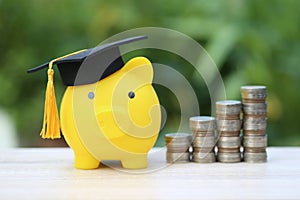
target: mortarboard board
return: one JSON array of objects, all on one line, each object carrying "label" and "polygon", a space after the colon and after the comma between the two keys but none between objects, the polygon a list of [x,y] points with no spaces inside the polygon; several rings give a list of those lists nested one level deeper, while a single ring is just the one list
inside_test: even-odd
[{"label": "mortarboard board", "polygon": [[74,86],[94,83],[112,74],[122,68],[124,65],[120,51],[119,46],[129,43],[148,38],[145,36],[137,36],[106,44],[89,49],[75,52],[61,57],[45,63],[37,67],[27,70],[28,73],[34,72],[43,69],[48,68],[48,79],[45,96],[44,117],[42,129],[40,135],[44,138],[60,138],[60,125],[54,88],[53,79],[54,72],[52,68],[53,64],[57,65],[64,84],[67,86]]},{"label": "mortarboard board", "polygon": [[[72,86],[88,84],[94,83],[112,74],[122,68],[124,65],[119,48],[119,46],[147,38],[146,36],[138,36],[129,38],[106,44],[89,49],[74,53],[60,59],[57,59],[52,63],[57,65],[64,85],[68,86]],[[50,62],[47,62],[39,66],[28,70],[27,72],[31,73],[48,67]]]}]

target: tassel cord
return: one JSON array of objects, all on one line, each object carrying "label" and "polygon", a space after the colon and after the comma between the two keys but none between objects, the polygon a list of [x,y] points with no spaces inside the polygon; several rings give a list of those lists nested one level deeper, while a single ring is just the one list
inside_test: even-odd
[{"label": "tassel cord", "polygon": [[48,80],[46,88],[45,100],[44,111],[43,123],[40,135],[43,139],[48,138],[46,139],[51,139],[60,138],[60,122],[59,118],[58,111],[55,94],[54,83],[54,73],[53,66],[54,62],[67,57],[80,53],[87,50],[84,49],[55,59],[49,62],[47,74],[48,74]]}]

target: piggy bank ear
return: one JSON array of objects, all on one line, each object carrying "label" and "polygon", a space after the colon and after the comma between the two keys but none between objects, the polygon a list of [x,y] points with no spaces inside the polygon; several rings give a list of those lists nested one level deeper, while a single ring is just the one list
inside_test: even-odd
[{"label": "piggy bank ear", "polygon": [[153,78],[153,68],[151,63],[147,58],[143,57],[135,57],[128,61],[121,70],[125,73],[129,72],[132,74],[133,72],[135,76],[141,78],[146,82],[147,82],[151,83]]}]

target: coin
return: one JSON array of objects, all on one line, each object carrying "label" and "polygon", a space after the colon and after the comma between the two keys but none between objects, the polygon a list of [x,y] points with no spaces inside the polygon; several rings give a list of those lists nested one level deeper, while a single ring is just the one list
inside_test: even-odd
[{"label": "coin", "polygon": [[215,136],[215,132],[213,131],[202,131],[192,130],[192,133],[193,137],[210,137]]},{"label": "coin", "polygon": [[167,148],[167,152],[174,153],[181,153],[185,152],[189,150],[190,146],[186,147],[176,147],[168,146]]},{"label": "coin", "polygon": [[241,90],[242,94],[243,92],[248,93],[266,93],[266,86],[254,85],[249,85],[247,86],[241,86]]},{"label": "coin", "polygon": [[244,147],[252,147],[256,148],[261,147],[266,147],[267,145],[267,135],[262,135],[264,136],[244,136],[243,143]]},{"label": "coin", "polygon": [[240,127],[241,125],[241,120],[217,120],[217,127],[224,126],[233,126]]},{"label": "coin", "polygon": [[243,135],[246,136],[250,136],[261,135],[265,135],[266,134],[266,130],[243,130]]},{"label": "coin", "polygon": [[265,102],[262,102],[258,103],[243,103],[243,105],[242,109],[244,114],[247,115],[266,115],[267,113],[267,104]]},{"label": "coin", "polygon": [[189,119],[190,125],[191,130],[194,131],[205,131],[203,132],[210,131],[214,131],[215,129],[215,119],[214,117],[206,116],[194,116]]},{"label": "coin", "polygon": [[164,139],[165,137],[165,142],[167,146],[171,146],[172,144],[177,145],[178,143],[181,144],[191,144],[192,140],[192,135],[187,133],[167,133],[169,134],[165,134]]},{"label": "coin", "polygon": [[264,103],[265,101],[265,99],[243,99],[242,101],[243,105],[245,103]]},{"label": "coin", "polygon": [[214,147],[193,147],[193,153],[214,153]]},{"label": "coin", "polygon": [[164,135],[166,141],[174,141],[172,140],[181,141],[191,141],[192,139],[192,135],[188,133],[167,133],[169,134],[165,134],[165,137]]},{"label": "coin", "polygon": [[195,137],[193,141],[193,147],[211,147],[215,146],[216,143],[215,138],[214,136],[209,136],[211,137]]},{"label": "coin", "polygon": [[165,140],[165,143],[167,147],[170,146],[180,146],[185,145],[183,146],[190,145],[191,145],[192,141],[192,139],[188,139],[184,140]]},{"label": "coin", "polygon": [[262,163],[267,162],[267,154],[266,152],[256,153],[244,152],[243,157],[244,161],[250,163]]},{"label": "coin", "polygon": [[240,137],[219,137],[218,141],[217,145],[218,143],[218,148],[239,148],[241,146],[241,142]]},{"label": "coin", "polygon": [[218,147],[218,153],[240,153],[240,147],[232,148],[224,148]]},{"label": "coin", "polygon": [[199,163],[209,163],[216,162],[216,159],[214,151],[213,153],[195,153],[195,151],[192,155],[192,161]]},{"label": "coin", "polygon": [[242,98],[245,99],[265,99],[267,97],[266,86],[242,86],[241,89]]},{"label": "coin", "polygon": [[261,102],[259,103],[244,103],[242,104],[243,106],[243,110],[246,106],[246,108],[257,109],[267,109],[267,103],[265,102]]},{"label": "coin", "polygon": [[262,153],[266,152],[266,147],[244,147],[244,152],[253,153]]},{"label": "coin", "polygon": [[240,136],[240,130],[236,130],[238,131],[218,131],[218,136],[221,137],[236,137]]},{"label": "coin", "polygon": [[172,163],[177,162],[175,163],[189,162],[190,160],[190,154],[189,152],[179,153],[173,153],[167,152],[166,155],[166,159],[168,163]]},{"label": "coin", "polygon": [[243,94],[242,92],[243,98],[244,99],[249,99],[247,100],[252,99],[264,99],[266,98],[266,94],[262,93],[250,93],[244,92]]},{"label": "coin", "polygon": [[216,104],[216,111],[217,115],[238,115],[239,117],[241,110],[241,102],[236,100],[227,100],[223,101],[217,101]]},{"label": "coin", "polygon": [[241,127],[241,121],[239,120],[217,120],[217,130],[220,131],[226,131],[230,132],[239,131]]},{"label": "coin", "polygon": [[245,115],[247,116],[244,116],[243,121],[245,123],[260,124],[266,123],[267,122],[267,118],[264,116],[249,115]]},{"label": "coin", "polygon": [[241,154],[240,152],[230,153],[226,153],[218,152],[217,156],[217,160],[220,162],[227,163],[233,163],[240,162],[241,160]]},{"label": "coin", "polygon": [[[243,130],[250,131],[262,131],[266,129],[267,123],[267,119],[265,114],[262,113],[266,113],[266,109],[263,110],[265,111],[259,110],[252,110],[248,112],[253,114],[248,114],[244,115],[243,124]],[[244,112],[246,112],[245,110]],[[258,114],[260,115],[257,115]]]},{"label": "coin", "polygon": [[240,114],[228,115],[230,114],[217,114],[217,119],[220,120],[240,120]]},{"label": "coin", "polygon": [[254,130],[252,131],[266,130],[267,123],[266,122],[261,124],[260,124],[244,123],[243,126],[243,130]]}]

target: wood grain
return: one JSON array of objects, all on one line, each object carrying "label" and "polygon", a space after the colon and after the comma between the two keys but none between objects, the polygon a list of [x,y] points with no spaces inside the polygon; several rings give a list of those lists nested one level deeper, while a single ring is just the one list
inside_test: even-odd
[{"label": "wood grain", "polygon": [[268,148],[268,162],[263,164],[250,164],[246,163],[226,164],[219,163],[207,164],[190,163],[167,165],[165,161],[165,149],[154,148],[149,155],[149,168],[142,170],[122,170],[119,162],[109,161],[105,162],[109,167],[103,165],[97,170],[78,170],[73,168],[73,152],[68,148],[32,148],[0,149],[0,199],[300,199],[300,148]]}]

